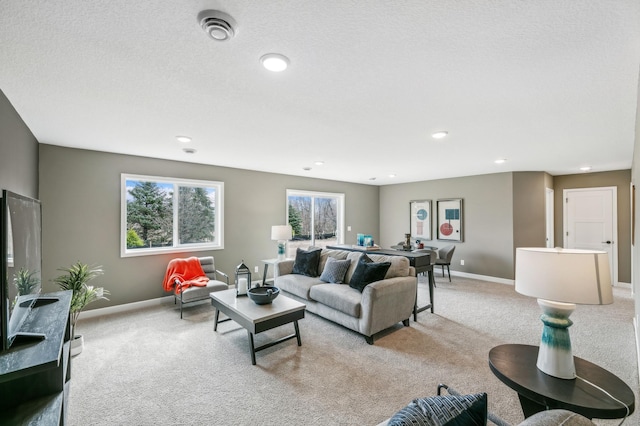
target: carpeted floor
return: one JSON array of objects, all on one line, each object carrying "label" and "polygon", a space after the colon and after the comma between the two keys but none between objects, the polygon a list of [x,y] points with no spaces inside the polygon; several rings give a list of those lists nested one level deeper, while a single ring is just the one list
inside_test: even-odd
[{"label": "carpeted floor", "polygon": [[[292,340],[257,353],[257,366],[251,365],[246,331],[233,322],[220,323],[217,334],[213,332],[213,310],[209,302],[186,309],[183,321],[173,303],[123,314],[80,320],[77,330],[85,336],[85,351],[73,360],[68,422],[74,425],[376,425],[415,398],[435,394],[437,383],[446,383],[462,392],[488,392],[490,410],[514,425],[523,420],[516,393],[500,382],[489,370],[487,356],[492,347],[505,343],[538,344],[541,332],[540,313],[535,299],[519,295],[508,285],[455,277],[452,283],[437,276],[436,313],[422,312],[410,327],[397,326],[376,336],[375,345],[368,345],[362,336],[309,313],[300,323],[302,347]],[[633,333],[633,300],[629,290],[615,288],[615,304],[606,306],[579,306],[571,317],[575,324],[571,329],[574,354],[606,368],[620,377],[638,394],[637,358]],[[255,336],[257,344],[293,332],[293,324]],[[420,300],[427,297],[425,278],[421,277]],[[635,413],[625,424],[640,425],[640,416]],[[614,425],[617,421],[595,420],[598,425]]]}]

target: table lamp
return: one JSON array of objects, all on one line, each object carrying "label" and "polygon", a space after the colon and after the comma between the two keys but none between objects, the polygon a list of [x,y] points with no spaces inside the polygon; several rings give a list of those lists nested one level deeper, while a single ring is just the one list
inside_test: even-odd
[{"label": "table lamp", "polygon": [[602,251],[554,248],[516,248],[515,289],[520,294],[537,298],[542,311],[541,320],[544,324],[537,361],[537,368],[548,375],[563,379],[575,379],[576,375],[568,327],[574,323],[568,318],[575,309],[575,304],[612,304],[613,300],[608,254]]},{"label": "table lamp", "polygon": [[278,240],[278,260],[285,260],[286,248],[286,242],[292,238],[292,227],[289,225],[276,225],[271,227],[271,240]]}]

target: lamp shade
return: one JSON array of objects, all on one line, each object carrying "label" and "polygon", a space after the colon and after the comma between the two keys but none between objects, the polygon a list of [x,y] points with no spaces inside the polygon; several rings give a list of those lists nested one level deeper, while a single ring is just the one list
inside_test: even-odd
[{"label": "lamp shade", "polygon": [[607,252],[601,251],[554,248],[516,248],[515,289],[520,294],[550,301],[579,304],[612,304],[613,300],[609,262]]},{"label": "lamp shade", "polygon": [[275,225],[277,226],[272,226],[271,231],[271,240],[290,240],[292,237],[292,227],[289,225]]}]

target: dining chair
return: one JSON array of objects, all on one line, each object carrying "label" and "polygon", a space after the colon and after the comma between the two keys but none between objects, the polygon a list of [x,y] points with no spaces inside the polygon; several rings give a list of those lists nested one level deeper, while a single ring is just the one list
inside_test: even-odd
[{"label": "dining chair", "polygon": [[446,265],[449,279],[450,283],[451,281],[450,270],[450,266],[453,254],[455,250],[455,245],[450,245],[440,248],[438,251],[438,258],[435,262],[435,265],[440,265],[442,268],[442,275],[444,278],[444,268]]}]

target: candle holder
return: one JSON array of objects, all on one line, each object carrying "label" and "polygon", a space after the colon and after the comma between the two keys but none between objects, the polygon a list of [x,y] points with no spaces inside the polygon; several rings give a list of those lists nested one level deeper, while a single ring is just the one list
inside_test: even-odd
[{"label": "candle holder", "polygon": [[249,268],[244,264],[244,260],[242,260],[241,264],[236,267],[235,272],[235,276],[236,296],[246,296],[249,288],[251,288],[251,273]]}]

